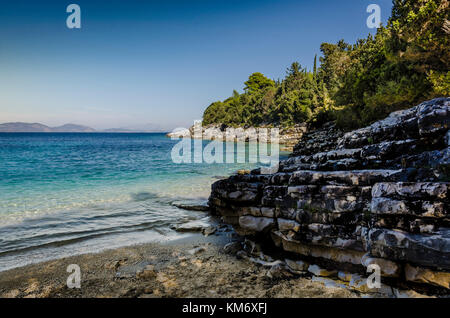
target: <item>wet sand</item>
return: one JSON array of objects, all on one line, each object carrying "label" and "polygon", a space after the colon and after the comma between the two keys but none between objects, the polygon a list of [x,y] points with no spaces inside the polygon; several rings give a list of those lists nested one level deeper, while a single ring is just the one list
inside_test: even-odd
[{"label": "wet sand", "polygon": [[[279,298],[286,297],[358,297],[358,294],[343,288],[329,288],[318,282],[312,282],[310,277],[293,276],[278,278],[270,278],[266,275],[269,269],[224,253],[222,247],[234,238],[230,232],[226,235],[214,235],[207,237],[200,235],[190,235],[183,239],[163,244],[147,244],[115,249],[93,254],[88,254],[59,259],[0,272],[0,297],[23,297],[27,298],[52,297],[141,297],[145,298],[158,297],[198,297],[202,298],[245,297]],[[81,270],[81,288],[68,289],[66,281],[70,274],[66,270],[69,264],[78,264]]]}]

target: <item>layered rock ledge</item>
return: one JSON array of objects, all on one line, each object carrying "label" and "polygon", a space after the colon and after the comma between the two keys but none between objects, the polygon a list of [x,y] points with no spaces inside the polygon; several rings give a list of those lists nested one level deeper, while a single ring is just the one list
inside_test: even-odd
[{"label": "layered rock ledge", "polygon": [[416,289],[434,290],[442,294],[450,294],[450,218],[449,213],[450,191],[450,98],[438,98],[406,110],[393,113],[388,117],[367,127],[344,134],[330,125],[322,129],[306,133],[295,148],[292,157],[280,163],[278,172],[270,175],[261,174],[259,169],[248,174],[236,175],[213,184],[209,204],[213,213],[221,216],[224,222],[231,224],[239,234],[252,237],[274,245],[292,258],[321,266],[330,270],[338,269],[365,274],[368,265],[379,264],[384,282],[403,285]]}]

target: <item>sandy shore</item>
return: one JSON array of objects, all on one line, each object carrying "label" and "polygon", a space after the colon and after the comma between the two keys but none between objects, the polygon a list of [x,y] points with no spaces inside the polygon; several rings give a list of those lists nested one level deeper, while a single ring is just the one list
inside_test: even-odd
[{"label": "sandy shore", "polygon": [[[268,269],[238,258],[234,255],[225,254],[221,248],[233,238],[230,232],[228,235],[203,237],[202,235],[192,235],[174,242],[161,244],[149,244],[120,248],[93,254],[80,255],[27,266],[6,271],[0,273],[0,297],[182,297],[261,297],[265,298],[290,297],[358,297],[357,294],[342,288],[331,288],[317,282],[312,282],[310,278],[294,276],[279,278],[271,278],[267,276]],[[69,275],[66,271],[69,264],[79,264],[81,271],[81,289],[68,289],[66,282]]]}]

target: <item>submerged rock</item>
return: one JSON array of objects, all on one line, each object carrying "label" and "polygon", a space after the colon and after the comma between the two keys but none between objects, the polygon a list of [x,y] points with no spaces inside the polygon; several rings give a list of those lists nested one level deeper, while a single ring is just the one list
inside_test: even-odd
[{"label": "submerged rock", "polygon": [[193,211],[199,211],[206,212],[210,209],[206,201],[180,201],[182,202],[177,202],[171,203],[175,206],[181,209]]},{"label": "submerged rock", "polygon": [[193,221],[191,222],[190,222],[183,224],[180,225],[175,228],[177,232],[200,232],[202,231],[210,225],[202,221]]},{"label": "submerged rock", "polygon": [[208,236],[214,234],[217,230],[217,228],[213,226],[208,226],[210,227],[207,227],[202,230],[202,234],[206,236]]}]

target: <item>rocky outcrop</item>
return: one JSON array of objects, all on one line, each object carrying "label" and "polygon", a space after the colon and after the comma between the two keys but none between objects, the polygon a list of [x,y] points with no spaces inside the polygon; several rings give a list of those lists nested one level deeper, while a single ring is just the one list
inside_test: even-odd
[{"label": "rocky outcrop", "polygon": [[278,173],[267,175],[261,174],[259,169],[247,174],[236,175],[213,184],[209,204],[213,212],[222,217],[224,221],[233,225],[239,234],[272,241],[274,245],[300,260],[323,266],[331,270],[335,268],[351,269],[363,273],[370,264],[380,265],[382,277],[395,284],[405,284],[417,289],[433,288],[442,293],[448,293],[450,289],[450,218],[449,214],[450,190],[450,98],[441,98],[426,102],[409,109],[393,113],[388,117],[368,127],[347,133],[339,132],[331,123],[320,130],[308,132],[297,145],[292,156],[287,160],[280,162]]},{"label": "rocky outcrop", "polygon": [[[214,124],[202,127],[200,120],[193,125],[193,126],[188,129],[180,129],[167,134],[168,137],[173,138],[187,138],[208,140],[239,141],[246,141],[271,142],[270,135],[269,135],[272,128],[277,128],[279,132],[278,137],[279,138],[278,143],[285,146],[281,149],[285,150],[292,151],[294,146],[298,143],[307,130],[307,124],[301,124],[291,127],[269,127],[269,126],[238,128],[227,127],[224,125]],[[260,129],[265,129],[268,133],[260,133]]]}]

